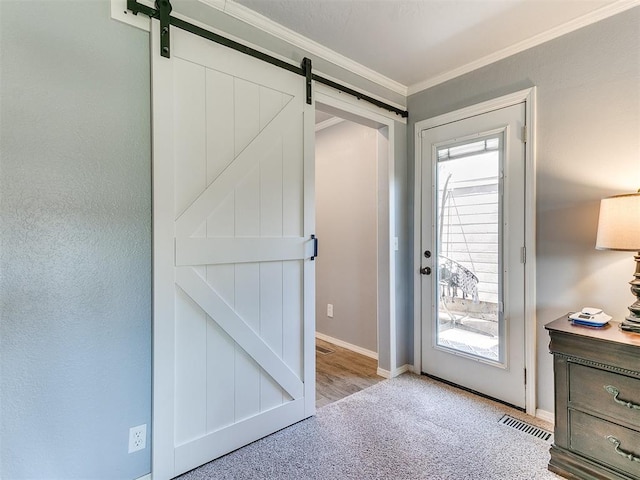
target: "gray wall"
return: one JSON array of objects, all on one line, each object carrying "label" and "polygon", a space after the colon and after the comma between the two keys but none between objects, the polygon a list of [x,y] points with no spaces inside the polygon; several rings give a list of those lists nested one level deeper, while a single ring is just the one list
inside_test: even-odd
[{"label": "gray wall", "polygon": [[150,472],[150,448],[128,455],[128,427],[150,422],[151,405],[150,172],[150,138],[148,34],[110,20],[108,1],[40,1],[20,2],[0,1],[1,61],[0,224],[0,362],[1,368],[0,477],[7,479],[133,479]]},{"label": "gray wall", "polygon": [[537,302],[538,408],[553,412],[552,358],[548,353],[548,336],[542,326],[560,315],[583,306],[599,306],[618,319],[626,313],[626,306],[633,302],[627,283],[632,277],[634,265],[631,253],[594,251],[599,201],[603,196],[636,191],[640,185],[640,7],[625,12],[409,97],[408,104],[411,119],[408,142],[410,171],[414,169],[414,122],[533,86],[537,86],[537,193]]},{"label": "gray wall", "polygon": [[[377,353],[377,182],[377,130],[345,120],[334,126],[316,132],[316,231],[321,243],[322,251],[317,260],[316,271],[316,331]],[[334,318],[327,317],[327,303],[334,305]]]}]

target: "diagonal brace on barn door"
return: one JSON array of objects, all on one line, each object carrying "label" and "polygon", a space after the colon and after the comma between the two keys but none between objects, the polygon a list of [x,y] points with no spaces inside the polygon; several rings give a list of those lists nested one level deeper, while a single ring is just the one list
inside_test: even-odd
[{"label": "diagonal brace on barn door", "polygon": [[208,214],[211,205],[217,205],[235,188],[235,184],[254,166],[258,164],[261,157],[260,153],[270,150],[279,140],[277,133],[296,121],[296,104],[290,101],[262,131],[231,163],[191,204],[176,220],[176,235],[180,237],[189,237],[198,229]]},{"label": "diagonal brace on barn door", "polygon": [[304,397],[304,383],[294,372],[245,321],[236,311],[221,298],[209,284],[190,267],[177,267],[175,271],[176,284],[232,339],[250,356],[255,360],[258,365],[289,395],[295,400]]}]

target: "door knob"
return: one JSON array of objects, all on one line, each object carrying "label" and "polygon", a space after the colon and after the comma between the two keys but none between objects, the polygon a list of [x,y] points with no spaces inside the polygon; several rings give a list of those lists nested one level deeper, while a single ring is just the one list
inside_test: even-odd
[{"label": "door knob", "polygon": [[420,269],[420,273],[424,275],[430,275],[431,273],[431,267],[427,266]]}]

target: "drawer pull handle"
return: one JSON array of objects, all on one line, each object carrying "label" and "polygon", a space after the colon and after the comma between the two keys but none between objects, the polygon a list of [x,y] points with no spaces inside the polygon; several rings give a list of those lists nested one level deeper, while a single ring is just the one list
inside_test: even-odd
[{"label": "drawer pull handle", "polygon": [[640,463],[640,457],[636,456],[633,454],[625,451],[619,448],[621,443],[618,439],[611,435],[606,437],[614,446],[615,452],[631,461],[638,462]]},{"label": "drawer pull handle", "polygon": [[631,402],[618,399],[620,392],[615,386],[608,385],[603,388],[608,392],[614,396],[613,400],[617,403],[631,409],[636,409],[640,410],[640,405]]}]

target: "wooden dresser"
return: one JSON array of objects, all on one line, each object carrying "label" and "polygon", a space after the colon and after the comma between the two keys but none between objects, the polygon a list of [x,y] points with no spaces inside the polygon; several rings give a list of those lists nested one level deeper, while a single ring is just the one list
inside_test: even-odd
[{"label": "wooden dresser", "polygon": [[599,479],[640,480],[640,335],[622,332],[614,322],[601,329],[575,326],[564,316],[544,326],[551,336],[550,350],[554,357],[555,415],[554,443],[550,450],[551,457],[548,469],[567,478],[584,480]]}]

